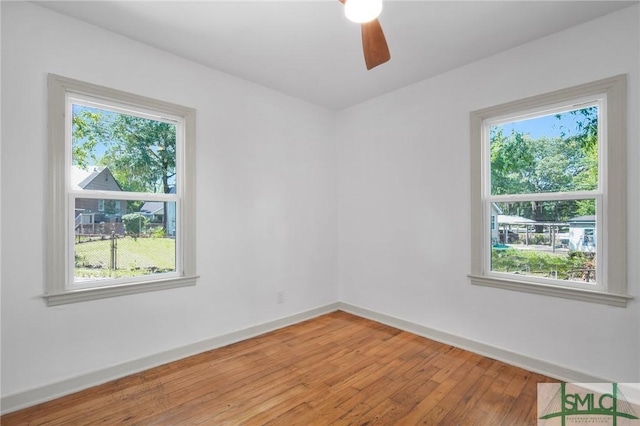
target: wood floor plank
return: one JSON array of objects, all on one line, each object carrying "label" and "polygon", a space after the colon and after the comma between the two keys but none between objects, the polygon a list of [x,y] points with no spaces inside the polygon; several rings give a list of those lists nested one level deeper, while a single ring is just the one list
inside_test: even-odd
[{"label": "wood floor plank", "polygon": [[487,374],[485,369],[477,367],[482,373],[479,379],[470,386],[465,388],[461,386],[460,390],[464,391],[461,400],[452,409],[448,411],[441,421],[443,425],[449,424],[452,425],[465,424],[464,420],[470,411],[484,395],[486,391],[494,380],[495,378]]},{"label": "wood floor plank", "polygon": [[450,377],[456,382],[456,386],[440,401],[420,419],[418,423],[427,425],[446,424],[443,420],[448,413],[456,408],[461,402],[466,390],[473,386],[482,376],[483,371],[474,366],[469,369],[460,368]]},{"label": "wood floor plank", "polygon": [[509,411],[502,423],[506,425],[510,423],[522,425],[536,425],[535,417],[537,410],[537,393],[533,391],[537,388],[537,383],[542,383],[550,379],[541,375],[521,370],[528,376],[517,399],[518,403],[513,404],[509,407]]},{"label": "wood floor plank", "polygon": [[555,382],[550,378],[353,315],[338,311],[256,337],[129,376],[42,404],[2,416],[0,422],[3,426],[22,425],[142,425],[413,425],[535,425],[537,382]]}]

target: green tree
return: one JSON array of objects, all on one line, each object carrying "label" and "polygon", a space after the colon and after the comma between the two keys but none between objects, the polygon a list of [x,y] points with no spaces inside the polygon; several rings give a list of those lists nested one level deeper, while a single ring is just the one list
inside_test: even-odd
[{"label": "green tree", "polygon": [[[570,129],[564,128],[562,133],[563,137],[575,132],[574,138],[579,142],[584,155],[581,172],[576,177],[577,190],[592,190],[598,188],[598,108],[594,106],[568,112],[571,116],[577,117],[575,129]],[[576,203],[576,215],[595,215],[596,213],[594,200],[578,200]],[[555,118],[562,119],[558,114]]]},{"label": "green tree", "polygon": [[72,154],[73,164],[86,170],[90,164],[97,162],[95,151],[99,142],[104,136],[99,125],[102,116],[99,112],[74,106],[72,121]]},{"label": "green tree", "polygon": [[570,111],[567,113],[554,115],[558,120],[562,120],[566,114],[576,117],[575,124],[575,129],[568,128],[566,125],[560,127],[562,138],[566,138],[573,134],[577,140],[578,139],[585,150],[590,149],[597,148],[598,120],[598,107],[594,106],[590,106],[582,109]]},{"label": "green tree", "polygon": [[[560,137],[531,139],[530,135],[515,131],[506,136],[501,126],[492,127],[490,133],[491,189],[493,195],[576,191],[591,190],[597,188],[598,175],[597,110],[595,106],[565,113],[579,117],[576,123],[576,129],[572,132],[564,128]],[[593,200],[568,200],[570,201],[515,203],[500,203],[504,214],[525,216],[538,221],[563,221],[573,216],[591,214],[595,213],[595,204]],[[559,120],[564,115],[558,115]]]},{"label": "green tree", "polygon": [[125,190],[139,192],[169,193],[171,189],[170,179],[175,176],[176,140],[176,132],[175,125],[143,118],[119,114],[115,114],[111,120],[102,120],[100,126],[104,136],[101,142],[108,148],[99,163],[110,168],[115,177]]},{"label": "green tree", "polygon": [[[547,138],[532,139],[527,135],[515,132],[506,137],[499,129],[492,135],[491,146],[491,165],[492,193],[497,195],[506,194],[518,194],[573,191],[578,190],[577,177],[585,168],[582,149],[575,139]],[[572,215],[575,207],[575,201],[546,202],[542,201],[534,201],[501,205],[505,214],[524,216],[538,221],[565,220]]]},{"label": "green tree", "polygon": [[589,181],[580,176],[592,166],[577,139],[546,138],[532,139],[527,135],[514,132],[506,138],[500,129],[491,140],[491,167],[492,191],[493,195],[574,191],[588,189]]},{"label": "green tree", "polygon": [[[170,123],[112,112],[81,107],[74,109],[73,124],[73,163],[86,168],[90,162],[109,168],[123,190],[134,192],[169,193],[176,173],[176,126]],[[128,203],[128,211],[138,211],[144,201]],[[166,230],[167,207],[165,202],[164,225]],[[99,147],[103,150],[102,155],[97,154]]]},{"label": "green tree", "polygon": [[137,237],[141,234],[148,224],[148,219],[140,213],[130,213],[122,216],[122,220],[124,224],[126,233],[131,236]]}]

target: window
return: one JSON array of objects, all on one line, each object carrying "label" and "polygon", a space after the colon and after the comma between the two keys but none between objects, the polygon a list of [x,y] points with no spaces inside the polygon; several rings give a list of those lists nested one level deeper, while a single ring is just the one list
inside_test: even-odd
[{"label": "window", "polygon": [[49,158],[50,178],[47,241],[47,278],[45,298],[48,306],[191,285],[198,279],[195,273],[194,148],[195,110],[54,75],[49,75]]},{"label": "window", "polygon": [[471,113],[471,235],[472,251],[470,280],[474,284],[620,306],[625,306],[630,297],[626,293],[626,77],[620,76],[476,111]]}]

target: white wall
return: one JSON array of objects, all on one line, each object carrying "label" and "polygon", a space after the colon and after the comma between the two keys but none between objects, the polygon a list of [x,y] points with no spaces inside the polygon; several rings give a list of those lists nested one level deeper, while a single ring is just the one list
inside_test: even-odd
[{"label": "white wall", "polygon": [[[337,118],[339,235],[339,285],[341,301],[456,335],[610,380],[640,382],[640,289],[638,228],[640,187],[638,183],[640,162],[638,116],[639,9],[635,6],[444,74],[340,112]],[[628,74],[629,102],[628,157],[628,209],[629,225],[628,274],[629,292],[636,297],[626,309],[470,285],[467,275],[470,267],[469,235],[469,111],[623,73]]]},{"label": "white wall", "polygon": [[[52,383],[333,303],[337,301],[336,274],[336,177],[334,113],[217,72],[28,3],[2,1],[2,396]],[[43,300],[45,199],[47,160],[46,77],[49,72],[196,108],[197,112],[197,240],[199,281],[198,286],[47,308]],[[285,304],[276,304],[276,292],[285,290]]]}]

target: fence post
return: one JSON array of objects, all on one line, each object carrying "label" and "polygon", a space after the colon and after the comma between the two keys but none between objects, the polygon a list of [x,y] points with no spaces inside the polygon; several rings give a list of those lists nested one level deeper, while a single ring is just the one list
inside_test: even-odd
[{"label": "fence post", "polygon": [[111,236],[111,240],[110,261],[110,269],[112,270],[116,270],[117,268],[117,240],[115,231],[112,231]]}]

